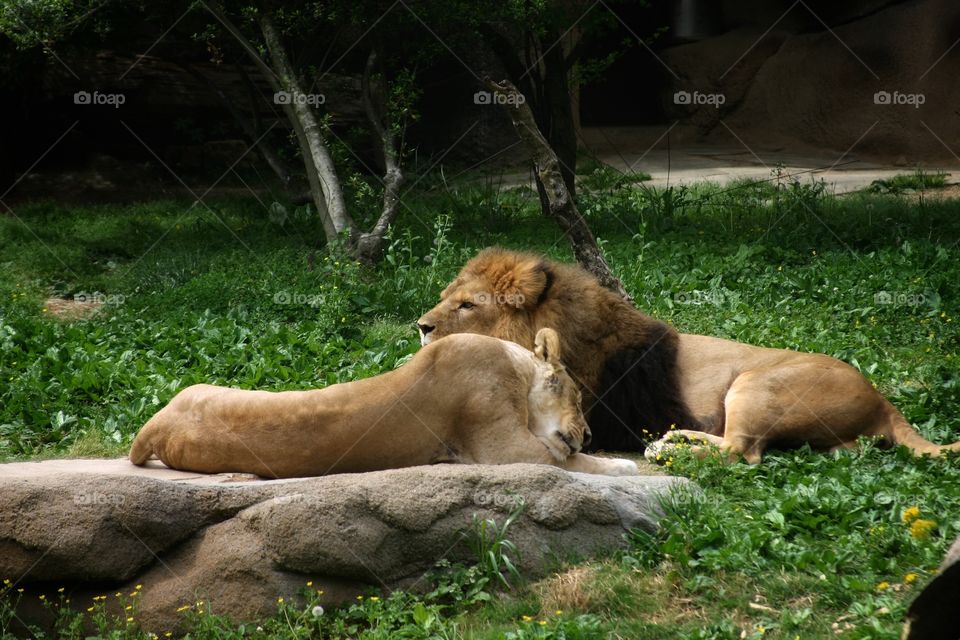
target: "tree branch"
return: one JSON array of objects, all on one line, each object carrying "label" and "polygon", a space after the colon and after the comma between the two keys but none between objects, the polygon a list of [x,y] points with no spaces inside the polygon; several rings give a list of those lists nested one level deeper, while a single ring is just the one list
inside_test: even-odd
[{"label": "tree branch", "polygon": [[369,262],[375,262],[382,253],[386,232],[398,213],[400,197],[400,188],[404,180],[400,165],[401,151],[398,147],[394,130],[389,120],[384,75],[380,67],[376,48],[372,48],[368,57],[362,79],[362,97],[365,111],[381,148],[385,172],[383,180],[384,190],[381,214],[371,231],[360,236],[357,243],[357,249],[361,258]]},{"label": "tree branch", "polygon": [[597,278],[601,284],[628,300],[632,300],[620,281],[611,271],[593,235],[570,195],[561,173],[559,159],[538,128],[532,112],[521,93],[507,79],[497,83],[488,78],[484,80],[489,90],[509,96],[505,103],[517,133],[526,146],[533,162],[535,175],[542,185],[548,205],[544,213],[555,220],[568,237],[578,263]]}]

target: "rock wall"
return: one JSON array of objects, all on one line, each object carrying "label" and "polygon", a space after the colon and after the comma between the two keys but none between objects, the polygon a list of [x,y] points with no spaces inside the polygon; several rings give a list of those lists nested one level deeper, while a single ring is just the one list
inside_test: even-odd
[{"label": "rock wall", "polygon": [[[663,100],[669,117],[697,125],[704,136],[719,141],[764,149],[803,146],[892,159],[901,156],[909,165],[937,159],[960,163],[960,86],[954,80],[960,73],[960,47],[954,47],[960,37],[960,4],[949,0],[920,0],[878,7],[876,11],[829,29],[824,27],[802,32],[785,32],[783,21],[767,32],[770,25],[741,28],[718,37],[664,50],[663,59],[679,76],[664,93]],[[718,108],[711,104],[675,104],[673,97],[677,91],[723,94],[725,102]],[[801,3],[790,12],[809,12]]]}]

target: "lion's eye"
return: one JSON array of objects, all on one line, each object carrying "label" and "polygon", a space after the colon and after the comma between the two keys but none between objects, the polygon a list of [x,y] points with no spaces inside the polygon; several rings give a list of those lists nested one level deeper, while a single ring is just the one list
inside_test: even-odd
[{"label": "lion's eye", "polygon": [[468,301],[464,301],[459,305],[458,309],[470,309],[474,307],[475,306],[472,302]]}]

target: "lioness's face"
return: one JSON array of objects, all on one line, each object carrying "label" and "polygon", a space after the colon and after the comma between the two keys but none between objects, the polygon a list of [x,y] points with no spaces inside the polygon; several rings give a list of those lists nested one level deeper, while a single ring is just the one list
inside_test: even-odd
[{"label": "lioness's face", "polygon": [[544,328],[536,334],[534,354],[538,362],[536,378],[530,392],[531,428],[534,434],[547,448],[556,459],[562,460],[578,452],[590,442],[591,435],[581,408],[581,393],[559,360],[560,342],[555,330]]}]

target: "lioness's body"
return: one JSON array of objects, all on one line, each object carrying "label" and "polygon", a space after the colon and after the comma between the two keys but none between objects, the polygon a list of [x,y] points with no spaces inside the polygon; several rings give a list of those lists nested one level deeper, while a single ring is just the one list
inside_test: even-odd
[{"label": "lioness's body", "polygon": [[441,302],[418,320],[423,344],[458,332],[496,336],[529,346],[539,327],[552,326],[561,330],[563,360],[571,376],[580,384],[596,447],[618,450],[644,450],[645,442],[675,427],[758,463],[767,446],[808,444],[822,450],[853,446],[860,435],[883,437],[889,443],[902,443],[918,454],[960,449],[960,443],[941,446],[925,441],[904,418],[855,368],[827,355],[759,347],[713,337],[679,333],[669,325],[644,314],[578,267],[549,261],[537,255],[489,248],[470,261],[441,295]]},{"label": "lioness's body", "polygon": [[[407,365],[373,378],[331,386],[321,390],[277,392],[241,390],[198,384],[183,391],[144,425],[131,447],[130,461],[142,465],[153,453],[169,467],[206,473],[245,472],[267,477],[298,477],[378,470],[444,462],[477,463],[543,462],[579,471],[616,474],[635,472],[635,464],[576,454],[587,432],[576,391],[556,359],[557,335],[549,329],[538,343],[536,355],[512,343],[481,336],[459,336],[419,351]],[[552,393],[544,382],[560,380]],[[550,354],[544,352],[551,336],[554,344]]]}]

